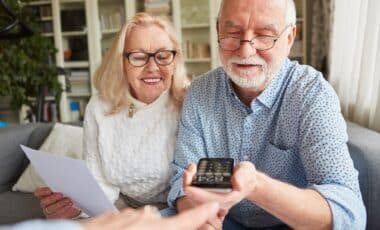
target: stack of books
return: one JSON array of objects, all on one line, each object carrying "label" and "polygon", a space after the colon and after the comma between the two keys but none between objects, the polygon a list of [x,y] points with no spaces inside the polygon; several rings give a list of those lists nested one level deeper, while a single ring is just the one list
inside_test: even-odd
[{"label": "stack of books", "polygon": [[170,0],[145,0],[144,4],[145,12],[155,16],[170,16],[171,12],[171,6],[170,8],[171,2]]},{"label": "stack of books", "polygon": [[52,10],[50,5],[42,5],[44,6],[40,6],[40,16],[41,18],[52,17]]},{"label": "stack of books", "polygon": [[69,77],[70,88],[70,92],[73,94],[78,94],[89,95],[91,91],[90,86],[90,81],[89,72],[87,71],[74,71],[70,74],[72,75]]},{"label": "stack of books", "polygon": [[208,43],[194,42],[187,40],[183,43],[183,49],[184,57],[187,59],[195,59],[210,58],[211,54],[210,53],[210,46]]},{"label": "stack of books", "polygon": [[114,12],[116,11],[110,12],[106,12],[100,15],[100,27],[101,31],[118,30],[119,30],[124,22],[124,12],[123,14],[124,9],[119,9],[121,10]]}]

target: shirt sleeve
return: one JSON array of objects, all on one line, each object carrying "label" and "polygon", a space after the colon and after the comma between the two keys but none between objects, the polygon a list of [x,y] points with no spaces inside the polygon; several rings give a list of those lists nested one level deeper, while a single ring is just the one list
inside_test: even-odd
[{"label": "shirt sleeve", "polygon": [[199,93],[194,92],[194,82],[188,92],[185,99],[179,124],[179,130],[177,140],[174,160],[172,164],[173,174],[170,182],[171,188],[168,197],[168,203],[170,207],[175,207],[176,199],[185,195],[183,191],[182,182],[182,175],[186,167],[191,163],[197,163],[199,159],[207,155],[205,146],[204,141],[202,137],[201,124],[201,120],[197,111],[199,108],[195,107],[193,101],[198,100],[194,97]]},{"label": "shirt sleeve", "polygon": [[347,143],[348,139],[346,128],[346,123],[341,114],[339,100],[333,89],[327,82],[323,81],[315,84],[306,95],[301,113],[300,130],[300,153],[306,173],[307,180],[309,184],[309,188],[313,189],[320,193],[328,202],[333,215],[333,229],[365,229],[366,219],[366,213],[359,188],[358,173],[354,167],[353,162],[348,151]]},{"label": "shirt sleeve", "polygon": [[98,147],[98,132],[99,126],[95,114],[99,113],[99,109],[100,103],[96,103],[93,97],[89,103],[86,109],[84,121],[84,138],[83,149],[84,158],[89,169],[107,196],[111,201],[113,203],[119,198],[120,188],[108,182],[104,175],[104,172],[101,163],[101,156]]}]

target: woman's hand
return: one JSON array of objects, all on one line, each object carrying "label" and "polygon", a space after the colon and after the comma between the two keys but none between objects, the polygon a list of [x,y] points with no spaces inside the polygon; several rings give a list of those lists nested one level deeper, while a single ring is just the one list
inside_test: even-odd
[{"label": "woman's hand", "polygon": [[35,189],[34,196],[39,199],[41,208],[43,209],[43,212],[47,219],[69,219],[77,217],[81,212],[78,208],[74,207],[72,200],[69,198],[65,197],[60,193],[52,192],[50,188],[46,187]]}]

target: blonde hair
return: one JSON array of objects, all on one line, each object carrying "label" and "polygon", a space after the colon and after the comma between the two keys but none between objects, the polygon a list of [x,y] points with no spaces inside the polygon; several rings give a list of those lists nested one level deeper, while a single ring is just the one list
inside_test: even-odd
[{"label": "blonde hair", "polygon": [[123,26],[116,36],[111,47],[107,52],[95,73],[94,78],[94,85],[102,99],[111,104],[111,110],[106,112],[109,114],[115,114],[126,108],[130,103],[127,96],[129,89],[128,83],[125,74],[123,60],[123,54],[126,37],[131,33],[133,28],[137,26],[142,26],[153,25],[158,27],[167,33],[170,39],[174,43],[174,48],[177,52],[174,62],[174,71],[169,92],[172,102],[179,108],[181,108],[185,92],[185,89],[189,82],[186,76],[185,66],[178,38],[174,29],[170,22],[164,18],[154,17],[146,13],[138,13]]}]

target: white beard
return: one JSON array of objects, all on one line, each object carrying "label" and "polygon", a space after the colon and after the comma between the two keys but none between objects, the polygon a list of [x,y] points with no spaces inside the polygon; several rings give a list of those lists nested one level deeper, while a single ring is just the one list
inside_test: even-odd
[{"label": "white beard", "polygon": [[[267,64],[265,60],[260,57],[256,56],[252,56],[247,58],[243,59],[237,57],[233,57],[226,60],[222,57],[221,58],[222,63],[226,72],[231,80],[238,86],[242,88],[257,89],[264,87],[268,84],[278,71],[281,66],[282,60],[277,63]],[[243,64],[260,65],[261,69],[259,73],[254,73],[251,71],[239,71],[237,72],[232,69],[233,64]]]}]

